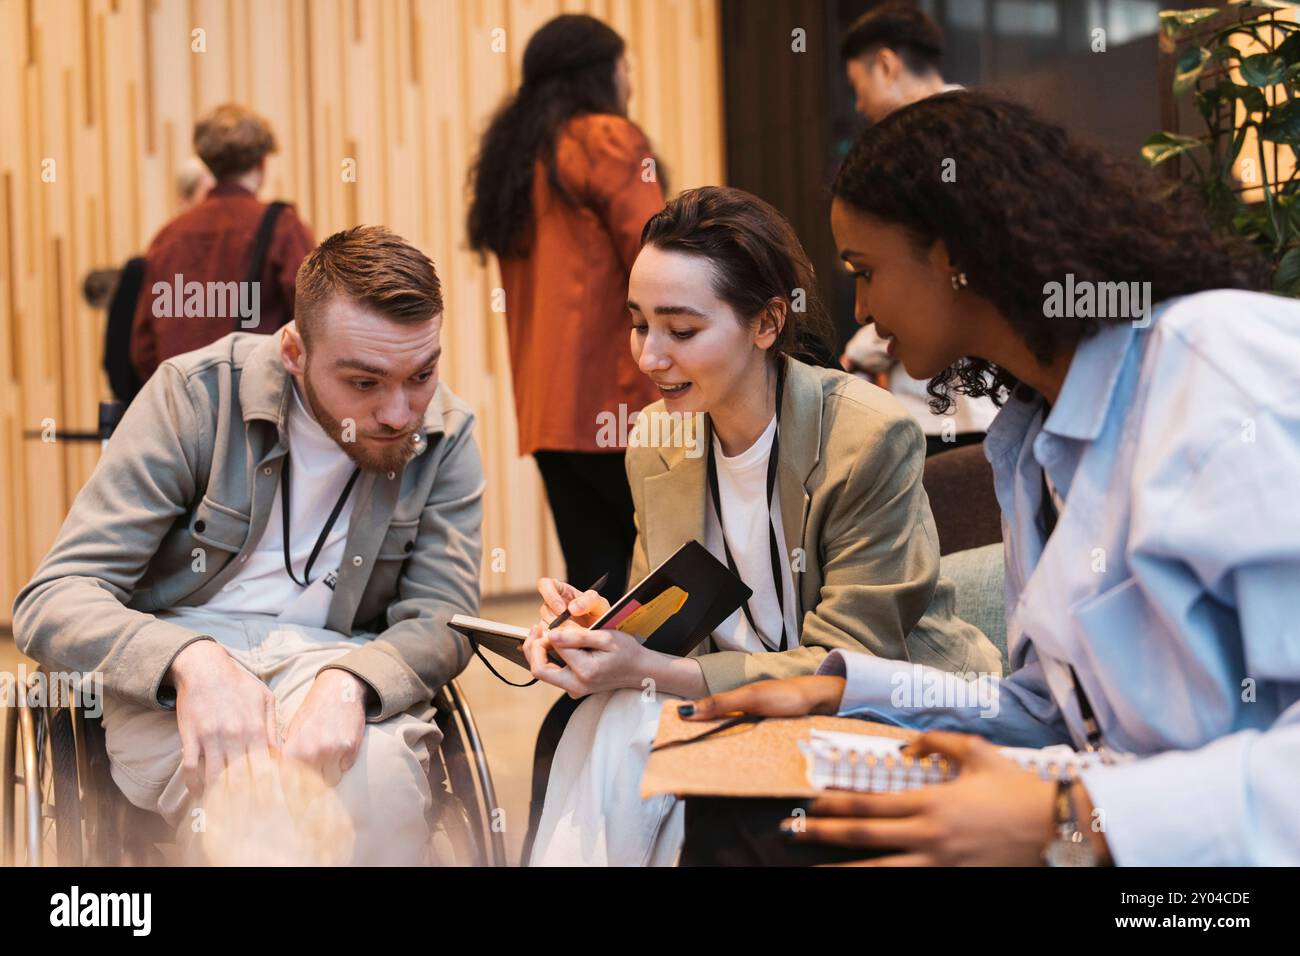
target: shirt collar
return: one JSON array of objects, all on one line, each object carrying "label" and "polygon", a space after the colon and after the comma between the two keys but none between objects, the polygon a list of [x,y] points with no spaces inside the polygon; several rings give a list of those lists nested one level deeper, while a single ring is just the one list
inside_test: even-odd
[{"label": "shirt collar", "polygon": [[255,198],[252,192],[234,180],[229,180],[218,183],[209,190],[207,196],[239,196],[251,198]]},{"label": "shirt collar", "polygon": [[1093,442],[1100,434],[1108,417],[1125,358],[1136,337],[1136,329],[1132,322],[1126,322],[1105,325],[1096,332],[1080,341],[1073,356],[1060,392],[1043,427],[1044,431],[1060,437]]},{"label": "shirt collar", "polygon": [[1056,402],[1052,407],[1045,423],[1040,420],[1046,403],[1042,396],[1026,385],[1018,386],[990,425],[984,442],[986,457],[995,466],[1009,456],[1017,457],[1031,433],[1048,432],[1057,437],[1093,442],[1100,435],[1109,413],[1125,358],[1136,337],[1136,329],[1131,322],[1106,326],[1079,342]]}]

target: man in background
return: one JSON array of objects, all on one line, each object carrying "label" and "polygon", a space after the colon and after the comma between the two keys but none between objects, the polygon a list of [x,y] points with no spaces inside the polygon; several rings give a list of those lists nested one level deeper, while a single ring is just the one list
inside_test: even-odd
[{"label": "man in background", "polygon": [[[841,56],[856,97],[855,110],[874,124],[895,110],[935,94],[961,88],[945,82],[941,70],[943,36],[934,21],[911,3],[899,0],[872,9],[853,24],[841,45]],[[883,375],[891,392],[922,427],[927,437],[927,455],[981,441],[998,408],[987,398],[958,397],[950,414],[939,416],[930,411],[926,382],[910,377],[889,352],[889,342],[870,323],[857,332],[847,345],[841,361],[846,370],[872,378]]]},{"label": "man in background", "polygon": [[255,197],[265,178],[267,156],[278,148],[267,120],[242,106],[225,103],[201,118],[194,128],[194,148],[216,182],[204,199],[163,227],[149,247],[131,335],[131,365],[143,381],[167,358],[205,346],[233,331],[272,333],[293,318],[294,282],[298,266],[315,244],[312,234],[289,204],[264,204]]}]

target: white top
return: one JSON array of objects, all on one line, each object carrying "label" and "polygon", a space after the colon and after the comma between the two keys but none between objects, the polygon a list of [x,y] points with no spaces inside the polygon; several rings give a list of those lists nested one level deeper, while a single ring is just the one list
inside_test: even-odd
[{"label": "white top", "polygon": [[[326,576],[332,579],[342,560],[356,492],[355,486],[312,567],[310,588],[305,589],[289,578],[284,566],[282,502],[278,481],[264,533],[242,569],[214,596],[202,606],[207,610],[261,613],[308,626],[324,626],[332,587]],[[295,382],[286,424],[290,454],[291,538],[289,552],[294,574],[301,582],[309,556],[333,508],[351,476],[356,465],[314,419],[299,397]]]},{"label": "white top", "polygon": [[928,381],[910,377],[901,364],[888,356],[886,342],[876,331],[874,325],[869,324],[859,329],[846,347],[846,353],[854,364],[872,374],[888,371],[890,391],[910,415],[918,421],[926,435],[935,436],[944,435],[944,422],[951,420],[951,434],[985,433],[999,410],[989,397],[975,398],[953,394],[954,406],[946,415],[936,415],[929,407]]},{"label": "white top", "polygon": [[[766,483],[769,454],[776,431],[776,420],[775,416],[750,448],[733,457],[726,457],[716,436],[712,437],[726,537],[740,577],[755,592],[749,602],[750,611],[768,643],[775,649],[780,643],[780,612],[774,587],[770,555],[769,528],[774,520],[778,547],[785,558],[781,563],[788,649],[799,646],[799,634],[796,624],[797,603],[794,594],[789,552],[784,537],[779,496],[774,493],[770,518],[766,508]],[[743,609],[738,609],[712,633],[718,650],[734,650],[754,653],[769,650],[751,629]],[[722,536],[710,494],[707,509],[705,546],[716,558],[726,564]]]}]

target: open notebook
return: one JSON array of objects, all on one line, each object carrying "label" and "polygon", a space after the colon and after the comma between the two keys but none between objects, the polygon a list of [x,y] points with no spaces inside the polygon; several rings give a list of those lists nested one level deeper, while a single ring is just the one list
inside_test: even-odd
[{"label": "open notebook", "polygon": [[[752,595],[748,587],[697,540],[687,541],[615,603],[591,629],[615,629],[636,637],[652,650],[684,657]],[[530,629],[463,615],[454,615],[447,626],[467,636],[477,649],[483,646],[524,669],[529,669],[521,649]],[[552,652],[549,658],[559,666],[564,666],[564,659]]]}]

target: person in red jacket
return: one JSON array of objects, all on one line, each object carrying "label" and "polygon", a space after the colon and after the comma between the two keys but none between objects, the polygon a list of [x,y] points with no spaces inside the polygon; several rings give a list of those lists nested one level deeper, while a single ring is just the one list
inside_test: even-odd
[{"label": "person in red jacket", "polygon": [[[225,103],[198,120],[194,133],[194,149],[217,181],[204,200],[163,226],[146,251],[144,277],[132,327],[130,355],[132,366],[143,381],[167,358],[205,346],[233,331],[273,332],[293,318],[294,284],[298,266],[316,243],[310,230],[289,204],[275,203],[270,207],[255,197],[265,178],[266,157],[278,147],[267,120],[244,107]],[[267,245],[255,264],[255,242],[269,208],[274,219]]]},{"label": "person in red jacket", "polygon": [[533,455],[542,475],[570,581],[583,588],[605,575],[601,592],[612,601],[624,592],[635,535],[632,500],[624,469],[624,448],[601,432],[603,420],[625,421],[661,396],[651,381],[640,372],[628,349],[631,321],[627,306],[627,282],[646,222],[663,207],[662,173],[641,130],[626,117],[630,87],[624,39],[602,22],[586,15],[562,15],[547,22],[530,38],[524,52],[522,86],[504,102],[486,129],[471,177],[473,196],[468,216],[469,245],[476,251],[494,253],[500,266],[521,455]]}]

